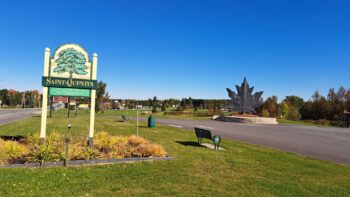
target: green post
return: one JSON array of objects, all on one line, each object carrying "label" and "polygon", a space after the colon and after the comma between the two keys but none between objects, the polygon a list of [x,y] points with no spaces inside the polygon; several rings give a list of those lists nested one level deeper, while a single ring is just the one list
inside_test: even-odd
[{"label": "green post", "polygon": [[77,116],[77,112],[78,108],[77,107],[77,103],[75,103],[75,118]]},{"label": "green post", "polygon": [[67,107],[68,113],[68,119],[70,116],[70,97],[68,97],[68,103]]},{"label": "green post", "polygon": [[69,124],[67,125],[68,129],[65,140],[66,147],[65,150],[65,157],[64,166],[67,167],[68,165],[68,158],[69,150],[70,134],[70,130],[72,126]]},{"label": "green post", "polygon": [[50,100],[50,116],[48,117],[52,117],[52,110],[53,106],[52,108],[53,102],[53,98],[51,95]]}]

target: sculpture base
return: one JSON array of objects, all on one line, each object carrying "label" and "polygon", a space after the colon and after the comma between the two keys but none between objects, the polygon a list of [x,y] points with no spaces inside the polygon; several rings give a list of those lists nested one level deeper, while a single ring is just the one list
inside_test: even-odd
[{"label": "sculpture base", "polygon": [[251,124],[256,124],[273,125],[277,125],[278,123],[276,118],[257,117],[237,116],[213,116],[213,120],[228,122],[242,123]]}]

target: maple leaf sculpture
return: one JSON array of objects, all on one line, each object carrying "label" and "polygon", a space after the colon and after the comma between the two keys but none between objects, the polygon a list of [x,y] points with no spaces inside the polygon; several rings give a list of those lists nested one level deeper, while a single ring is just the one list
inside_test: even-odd
[{"label": "maple leaf sculpture", "polygon": [[260,106],[262,102],[262,98],[261,97],[263,93],[263,91],[257,92],[253,95],[252,94],[254,87],[250,87],[245,77],[244,80],[241,86],[236,85],[237,93],[226,87],[228,94],[232,101],[232,104],[231,111],[237,111],[244,114],[247,113],[256,113],[256,108]]}]

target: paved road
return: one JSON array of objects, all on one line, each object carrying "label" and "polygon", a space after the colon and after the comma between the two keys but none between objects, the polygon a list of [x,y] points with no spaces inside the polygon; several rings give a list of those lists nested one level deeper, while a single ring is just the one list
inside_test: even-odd
[{"label": "paved road", "polygon": [[252,125],[236,123],[216,121],[212,120],[185,120],[163,119],[156,119],[156,122],[162,124],[191,130],[194,133],[193,127],[198,127],[211,130],[213,134],[258,145],[276,148],[281,150],[311,157],[319,159],[342,163],[350,164],[350,129],[344,128],[327,128],[293,125]]},{"label": "paved road", "polygon": [[20,120],[24,118],[29,117],[35,115],[35,113],[39,113],[40,111],[40,109],[34,109],[30,108],[32,109],[0,109],[0,125],[9,123]]}]

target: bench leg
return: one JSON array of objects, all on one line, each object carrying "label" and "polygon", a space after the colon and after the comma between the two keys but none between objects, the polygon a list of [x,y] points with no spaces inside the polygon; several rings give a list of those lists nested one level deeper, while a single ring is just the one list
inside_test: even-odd
[{"label": "bench leg", "polygon": [[202,138],[198,137],[198,144],[200,145],[202,142]]}]

